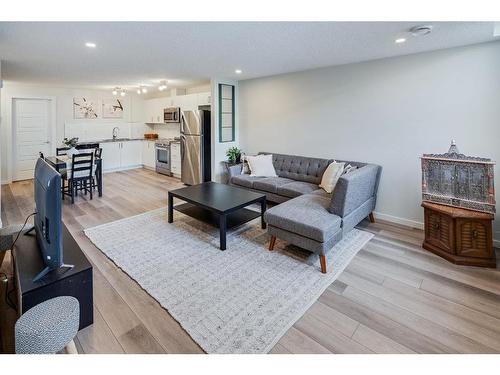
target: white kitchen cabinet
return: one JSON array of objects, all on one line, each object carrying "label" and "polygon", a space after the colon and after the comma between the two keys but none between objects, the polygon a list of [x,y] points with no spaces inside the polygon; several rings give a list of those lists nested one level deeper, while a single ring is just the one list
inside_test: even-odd
[{"label": "white kitchen cabinet", "polygon": [[121,153],[120,142],[108,142],[104,143],[100,143],[100,148],[102,148],[102,167],[103,171],[118,169],[121,167]]},{"label": "white kitchen cabinet", "polygon": [[204,92],[202,93],[198,93],[197,96],[197,103],[199,106],[202,105],[211,105],[211,93],[209,92]]},{"label": "white kitchen cabinet", "polygon": [[142,148],[142,163],[145,167],[149,168],[154,169],[156,164],[155,145],[155,141],[143,141]]},{"label": "white kitchen cabinet", "polygon": [[195,110],[201,105],[211,105],[211,96],[210,92],[202,92],[204,93],[199,93],[184,95],[149,99],[144,101],[145,122],[150,123],[157,124],[165,122],[163,117],[164,109],[170,107],[180,107],[182,111]]},{"label": "white kitchen cabinet", "polygon": [[153,99],[145,100],[145,111],[146,123],[163,123],[163,111],[165,107],[165,98],[155,98]]},{"label": "white kitchen cabinet", "polygon": [[154,123],[154,110],[153,108],[154,104],[154,100],[152,99],[148,100],[145,100],[144,103],[144,108],[145,122],[148,123]]},{"label": "white kitchen cabinet", "polygon": [[121,168],[128,168],[142,165],[142,140],[134,140],[130,141],[121,142]]},{"label": "white kitchen cabinet", "polygon": [[99,144],[102,149],[102,155],[103,171],[108,171],[138,167],[142,165],[142,140],[137,140],[135,141],[111,142],[104,142]]},{"label": "white kitchen cabinet", "polygon": [[170,149],[171,167],[171,171],[174,176],[180,178],[181,176],[181,160],[180,143],[176,142],[174,142],[170,144]]}]

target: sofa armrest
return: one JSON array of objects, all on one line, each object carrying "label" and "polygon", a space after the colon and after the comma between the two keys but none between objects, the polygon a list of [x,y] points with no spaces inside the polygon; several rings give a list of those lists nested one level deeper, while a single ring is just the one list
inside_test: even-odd
[{"label": "sofa armrest", "polygon": [[341,177],[338,181],[335,187],[329,209],[330,212],[341,217],[345,217],[372,197],[376,198],[381,171],[382,167],[372,164],[368,164]]}]

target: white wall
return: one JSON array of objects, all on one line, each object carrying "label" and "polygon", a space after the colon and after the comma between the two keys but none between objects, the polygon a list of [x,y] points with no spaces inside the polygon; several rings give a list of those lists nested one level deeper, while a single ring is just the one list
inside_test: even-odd
[{"label": "white wall", "polygon": [[[227,160],[226,153],[227,150],[232,147],[239,147],[239,138],[240,136],[238,120],[238,106],[239,94],[238,81],[215,78],[211,80],[211,124],[212,130],[211,134],[212,150],[212,180],[218,182],[223,182],[224,168],[222,162],[223,161]],[[219,102],[218,98],[219,98],[218,88],[219,84],[235,85],[235,142],[219,142]]]},{"label": "white wall", "polygon": [[[61,142],[65,135],[65,125],[81,130],[90,130],[78,134],[69,132],[68,134],[80,136],[82,140],[93,139],[107,131],[111,138],[111,129],[115,126],[125,129],[120,135],[127,136],[135,129],[132,124],[134,122],[143,121],[143,112],[142,99],[134,93],[128,93],[124,100],[124,119],[102,119],[100,103],[103,98],[113,97],[110,91],[77,88],[57,87],[42,85],[29,85],[12,82],[4,82],[4,88],[2,94],[1,116],[3,121],[0,131],[1,171],[1,179],[4,184],[12,180],[12,125],[11,121],[12,107],[12,99],[18,97],[54,97],[56,102],[56,116],[55,129],[52,129],[57,143]],[[83,96],[95,99],[98,104],[97,108],[98,118],[90,120],[73,120],[73,98]],[[94,131],[102,125],[97,133]]]},{"label": "white wall", "polygon": [[[451,138],[456,139],[460,151],[468,155],[488,157],[500,163],[500,42],[491,43],[356,64],[333,67],[239,82],[239,124],[241,148],[248,153],[263,151],[372,162],[382,165],[383,169],[376,210],[379,217],[418,227],[422,225],[420,156],[424,153],[441,153],[447,151]],[[497,219],[494,224],[494,238],[500,241],[500,223]],[[497,165],[495,171],[497,183],[500,172]]]}]

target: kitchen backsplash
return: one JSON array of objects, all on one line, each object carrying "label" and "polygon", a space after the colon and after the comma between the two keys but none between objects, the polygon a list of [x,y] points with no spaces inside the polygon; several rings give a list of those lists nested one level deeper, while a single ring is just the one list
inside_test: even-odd
[{"label": "kitchen backsplash", "polygon": [[80,141],[94,141],[112,138],[112,134],[113,128],[118,127],[118,138],[142,138],[146,132],[151,132],[153,131],[152,127],[141,123],[117,122],[95,122],[89,123],[88,121],[83,123],[75,122],[70,122],[65,124],[65,128],[64,137],[70,138],[74,137],[78,137]]},{"label": "kitchen backsplash", "polygon": [[180,125],[178,124],[157,124],[153,126],[153,132],[159,134],[159,138],[171,138],[180,137]]}]

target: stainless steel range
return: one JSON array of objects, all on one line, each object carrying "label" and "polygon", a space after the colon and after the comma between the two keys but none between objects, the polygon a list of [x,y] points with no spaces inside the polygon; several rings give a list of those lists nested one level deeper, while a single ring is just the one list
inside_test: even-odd
[{"label": "stainless steel range", "polygon": [[171,176],[171,170],[170,147],[170,140],[157,140],[155,143],[156,172],[166,175]]}]

